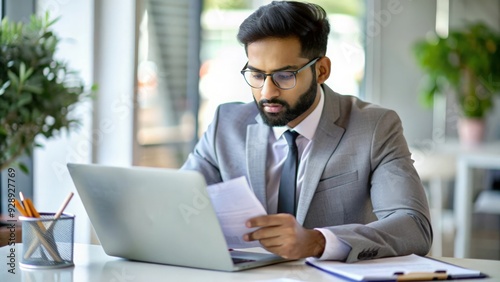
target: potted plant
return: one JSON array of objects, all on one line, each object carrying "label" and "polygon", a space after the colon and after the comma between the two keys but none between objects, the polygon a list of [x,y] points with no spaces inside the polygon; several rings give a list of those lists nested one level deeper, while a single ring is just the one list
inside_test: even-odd
[{"label": "potted plant", "polygon": [[447,89],[451,88],[455,95],[461,114],[459,118],[458,130],[461,141],[466,144],[474,144],[481,141],[484,133],[485,118],[494,105],[494,96],[500,92],[500,35],[483,23],[468,23],[463,29],[451,30],[447,38],[437,37],[416,42],[413,50],[417,61],[426,74],[420,94],[421,102],[427,106],[432,106],[435,95],[445,94]]},{"label": "potted plant", "polygon": [[[56,20],[49,20],[49,14],[42,17],[32,16],[28,24],[11,22],[6,17],[2,20],[0,30],[0,170],[10,166],[22,154],[30,155],[34,146],[39,146],[35,141],[35,137],[40,134],[48,138],[52,137],[65,128],[69,130],[78,124],[78,120],[74,119],[70,116],[70,110],[86,93],[82,81],[75,72],[69,69],[66,63],[55,58],[54,54],[60,40],[50,29]],[[27,173],[27,166],[19,164],[21,169]]]}]

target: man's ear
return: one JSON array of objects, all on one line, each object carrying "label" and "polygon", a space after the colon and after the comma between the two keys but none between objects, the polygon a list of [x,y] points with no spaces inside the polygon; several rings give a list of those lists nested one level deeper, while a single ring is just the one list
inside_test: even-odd
[{"label": "man's ear", "polygon": [[329,58],[325,56],[324,56],[316,62],[316,69],[317,83],[320,84],[324,83],[329,77],[330,76],[331,66],[331,62]]}]

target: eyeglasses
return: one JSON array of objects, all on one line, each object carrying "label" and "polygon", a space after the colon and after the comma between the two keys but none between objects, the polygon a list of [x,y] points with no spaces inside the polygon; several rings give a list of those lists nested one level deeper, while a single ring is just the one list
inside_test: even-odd
[{"label": "eyeglasses", "polygon": [[247,69],[248,61],[245,65],[241,73],[249,86],[253,88],[263,88],[264,84],[267,77],[270,76],[274,84],[279,88],[283,90],[286,90],[294,88],[296,84],[296,75],[303,70],[317,62],[321,57],[317,57],[309,62],[307,64],[295,71],[279,71],[271,73],[265,73],[260,71]]}]

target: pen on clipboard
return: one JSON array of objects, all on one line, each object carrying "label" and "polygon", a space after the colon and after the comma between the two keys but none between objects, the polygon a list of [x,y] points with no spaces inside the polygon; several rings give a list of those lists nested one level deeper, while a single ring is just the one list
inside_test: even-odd
[{"label": "pen on clipboard", "polygon": [[442,271],[438,270],[439,271],[431,272],[408,272],[410,273],[396,272],[393,274],[397,276],[396,281],[423,281],[442,280],[446,280],[448,279],[448,275],[446,271]]}]

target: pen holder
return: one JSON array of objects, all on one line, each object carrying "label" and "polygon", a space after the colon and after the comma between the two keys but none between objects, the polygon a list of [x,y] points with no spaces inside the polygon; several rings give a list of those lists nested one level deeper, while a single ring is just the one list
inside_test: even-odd
[{"label": "pen holder", "polygon": [[74,220],[75,216],[70,214],[63,214],[57,219],[54,218],[55,213],[40,213],[40,218],[27,217],[21,216],[19,218],[22,223],[22,234],[23,250],[20,265],[26,268],[55,268],[73,266],[74,224]]}]

